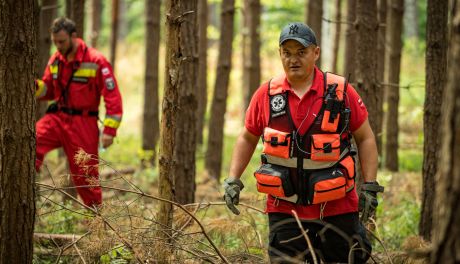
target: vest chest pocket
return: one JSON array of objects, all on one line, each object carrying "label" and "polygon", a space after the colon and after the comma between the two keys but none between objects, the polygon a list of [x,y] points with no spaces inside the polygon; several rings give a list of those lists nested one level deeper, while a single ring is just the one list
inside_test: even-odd
[{"label": "vest chest pocket", "polygon": [[316,134],[311,136],[311,160],[318,161],[338,161],[340,157],[340,134]]},{"label": "vest chest pocket", "polygon": [[284,132],[273,129],[272,128],[266,127],[264,131],[262,139],[263,143],[263,153],[266,154],[282,158],[286,158],[286,159],[290,157],[292,137],[291,133]]}]

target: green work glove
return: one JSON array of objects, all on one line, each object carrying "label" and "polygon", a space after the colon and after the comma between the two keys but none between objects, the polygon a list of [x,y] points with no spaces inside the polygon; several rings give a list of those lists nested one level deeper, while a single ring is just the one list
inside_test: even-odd
[{"label": "green work glove", "polygon": [[224,180],[223,187],[225,190],[224,199],[228,208],[235,214],[238,215],[240,214],[239,210],[235,206],[239,204],[239,198],[240,192],[244,187],[244,186],[240,179],[236,178],[231,178],[231,177]]},{"label": "green work glove", "polygon": [[384,188],[377,183],[379,182],[367,182],[362,185],[361,190],[359,197],[359,211],[361,214],[361,222],[366,223],[369,218],[375,214],[375,211],[378,205],[377,194],[379,192],[383,192]]}]

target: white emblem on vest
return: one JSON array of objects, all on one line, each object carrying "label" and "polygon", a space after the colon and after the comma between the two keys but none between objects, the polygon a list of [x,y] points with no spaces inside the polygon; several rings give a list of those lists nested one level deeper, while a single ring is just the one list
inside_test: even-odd
[{"label": "white emblem on vest", "polygon": [[270,103],[271,107],[271,108],[274,112],[278,112],[283,111],[286,105],[286,100],[283,95],[277,95],[272,98]]}]

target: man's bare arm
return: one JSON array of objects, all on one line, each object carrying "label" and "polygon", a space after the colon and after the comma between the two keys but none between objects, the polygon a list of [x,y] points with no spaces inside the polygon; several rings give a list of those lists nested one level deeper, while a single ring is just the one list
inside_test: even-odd
[{"label": "man's bare arm", "polygon": [[240,178],[245,169],[249,162],[259,141],[259,137],[254,135],[244,128],[238,137],[232,156],[232,158],[230,166],[229,177]]},{"label": "man's bare arm", "polygon": [[377,147],[375,139],[374,134],[371,128],[368,119],[353,133],[353,135],[357,144],[359,156],[364,178],[364,182],[370,182],[375,181],[377,176],[378,160],[378,154]]}]

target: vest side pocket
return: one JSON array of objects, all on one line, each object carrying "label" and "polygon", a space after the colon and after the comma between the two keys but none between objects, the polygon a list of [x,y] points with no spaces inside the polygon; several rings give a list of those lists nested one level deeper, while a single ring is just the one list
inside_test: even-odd
[{"label": "vest side pocket", "polygon": [[341,170],[337,168],[330,168],[322,170],[313,171],[308,179],[308,190],[307,199],[309,204],[318,204],[326,202],[343,198],[346,194],[346,184],[347,184],[345,176]]},{"label": "vest side pocket", "polygon": [[278,197],[288,197],[294,195],[295,193],[290,177],[289,168],[284,167],[271,164],[264,164],[254,173],[257,183],[257,190],[260,192],[272,195]]}]

